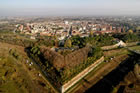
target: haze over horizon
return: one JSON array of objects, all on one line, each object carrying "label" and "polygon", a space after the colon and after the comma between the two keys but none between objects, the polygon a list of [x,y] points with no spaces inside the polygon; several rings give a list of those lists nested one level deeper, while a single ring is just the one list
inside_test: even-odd
[{"label": "haze over horizon", "polygon": [[140,16],[140,0],[1,0],[0,3],[0,16],[78,16],[95,15],[131,15]]}]

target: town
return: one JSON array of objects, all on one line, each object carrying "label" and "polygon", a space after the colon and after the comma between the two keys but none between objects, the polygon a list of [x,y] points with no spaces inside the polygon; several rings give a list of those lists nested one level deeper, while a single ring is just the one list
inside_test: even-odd
[{"label": "town", "polygon": [[[112,18],[103,18],[105,17],[95,18],[93,16],[92,20],[89,20],[89,18],[82,20],[82,18],[76,19],[71,19],[65,20],[68,18],[62,19],[62,18],[54,20],[48,20],[44,22],[36,22],[20,24],[15,25],[15,29],[14,32],[22,33],[23,34],[27,34],[33,36],[30,38],[35,39],[35,36],[39,35],[44,36],[57,36],[58,39],[61,40],[65,39],[67,37],[79,35],[81,37],[88,37],[88,36],[93,34],[96,35],[104,34],[115,33],[123,33],[128,32],[132,33],[138,31],[139,27],[138,26],[139,25],[136,21],[135,23],[136,18],[134,18],[134,20],[130,17]],[[138,29],[134,28],[136,25]]]}]

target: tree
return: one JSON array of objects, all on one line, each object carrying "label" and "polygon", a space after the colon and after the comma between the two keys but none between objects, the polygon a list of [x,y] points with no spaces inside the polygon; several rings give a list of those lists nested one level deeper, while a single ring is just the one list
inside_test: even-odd
[{"label": "tree", "polygon": [[86,43],[84,38],[81,38],[81,37],[77,35],[78,36],[74,36],[70,39],[72,40],[72,45],[75,46],[79,46],[80,48],[85,47]]},{"label": "tree", "polygon": [[55,47],[59,47],[59,41],[57,40],[55,40]]},{"label": "tree", "polygon": [[122,38],[123,41],[128,42],[135,42],[140,40],[139,36],[135,34],[129,34],[131,33],[127,34]]},{"label": "tree", "polygon": [[93,31],[90,31],[89,37],[92,37],[93,35]]},{"label": "tree", "polygon": [[89,57],[96,57],[97,58],[102,56],[103,54],[103,52],[101,48],[99,47],[96,47],[92,48],[90,52],[88,54]]},{"label": "tree", "polygon": [[132,33],[133,33],[133,30],[130,30],[127,32]]},{"label": "tree", "polygon": [[67,40],[66,41],[64,47],[69,47],[69,49],[72,45],[72,41],[69,39]]},{"label": "tree", "polygon": [[36,46],[32,48],[31,51],[34,55],[40,55],[41,51],[40,53],[40,48],[37,46]]}]

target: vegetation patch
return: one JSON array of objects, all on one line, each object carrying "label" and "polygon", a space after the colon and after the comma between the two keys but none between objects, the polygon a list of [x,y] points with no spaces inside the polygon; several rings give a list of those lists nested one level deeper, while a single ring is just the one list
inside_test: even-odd
[{"label": "vegetation patch", "polygon": [[101,48],[93,47],[85,47],[75,51],[65,56],[62,55],[49,49],[49,48],[34,46],[36,47],[28,48],[27,50],[29,54],[29,55],[42,69],[44,73],[47,73],[47,76],[52,83],[59,87],[61,87],[59,86],[65,83],[71,79],[76,75],[86,68],[90,65],[92,64],[103,55]]}]

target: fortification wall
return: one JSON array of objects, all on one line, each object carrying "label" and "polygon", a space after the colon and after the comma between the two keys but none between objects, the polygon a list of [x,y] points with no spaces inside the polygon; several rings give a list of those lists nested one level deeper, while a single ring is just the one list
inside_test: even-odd
[{"label": "fortification wall", "polygon": [[64,93],[65,92],[71,87],[84,77],[96,67],[104,61],[104,57],[102,57],[99,59],[91,65],[84,70],[76,76],[66,83],[61,87],[61,93]]}]

